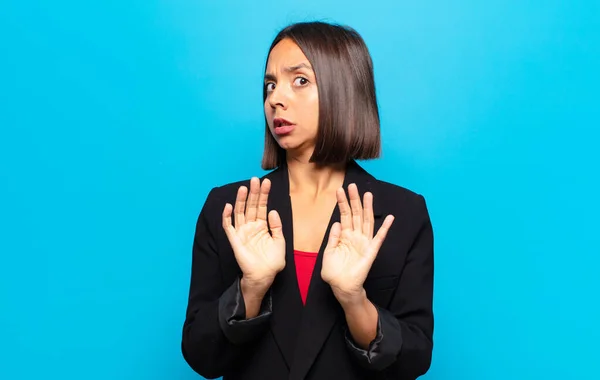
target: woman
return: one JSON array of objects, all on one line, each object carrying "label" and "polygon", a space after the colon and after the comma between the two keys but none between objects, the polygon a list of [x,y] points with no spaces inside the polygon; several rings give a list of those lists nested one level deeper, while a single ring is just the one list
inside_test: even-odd
[{"label": "woman", "polygon": [[182,341],[183,357],[195,371],[207,378],[242,379],[414,379],[428,371],[431,361],[433,325],[432,300],[433,276],[433,233],[424,197],[398,186],[377,180],[358,165],[355,160],[377,158],[380,152],[379,121],[371,58],[362,38],[352,29],[324,23],[295,23],[281,31],[271,45],[266,66],[263,96],[266,124],[262,167],[272,171],[263,177],[225,185],[211,190],[199,216],[194,239],[190,293]]}]

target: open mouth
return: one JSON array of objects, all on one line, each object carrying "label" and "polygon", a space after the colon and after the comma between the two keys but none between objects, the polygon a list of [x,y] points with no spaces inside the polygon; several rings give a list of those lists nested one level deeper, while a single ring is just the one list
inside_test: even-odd
[{"label": "open mouth", "polygon": [[275,118],[273,123],[274,127],[274,131],[277,135],[281,135],[289,133],[294,129],[295,125],[287,120],[282,118]]},{"label": "open mouth", "polygon": [[290,122],[285,119],[281,118],[275,118],[274,121],[274,127],[277,128],[291,125],[294,124]]}]

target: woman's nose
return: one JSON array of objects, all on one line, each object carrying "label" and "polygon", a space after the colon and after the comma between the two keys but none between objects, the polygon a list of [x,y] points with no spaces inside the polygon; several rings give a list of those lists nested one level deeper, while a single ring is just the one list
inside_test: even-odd
[{"label": "woman's nose", "polygon": [[282,86],[276,86],[271,92],[269,96],[269,100],[271,107],[275,108],[279,106],[285,109],[287,106],[289,101],[289,97],[286,92],[285,88]]}]

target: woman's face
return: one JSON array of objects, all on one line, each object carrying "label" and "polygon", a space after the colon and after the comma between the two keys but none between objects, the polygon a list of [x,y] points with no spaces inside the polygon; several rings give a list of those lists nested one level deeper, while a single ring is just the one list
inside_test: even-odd
[{"label": "woman's face", "polygon": [[317,134],[319,109],[318,94],[315,75],[308,60],[299,47],[289,39],[283,39],[272,50],[269,56],[265,76],[266,97],[264,105],[267,123],[271,132],[275,139],[282,148],[296,156],[310,157],[314,149]]}]

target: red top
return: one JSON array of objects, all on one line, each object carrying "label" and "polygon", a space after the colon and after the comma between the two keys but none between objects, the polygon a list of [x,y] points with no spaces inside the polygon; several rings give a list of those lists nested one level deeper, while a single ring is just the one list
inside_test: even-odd
[{"label": "red top", "polygon": [[297,277],[299,288],[302,299],[303,304],[305,304],[308,291],[314,267],[318,253],[316,252],[306,252],[294,250],[294,255],[296,270]]}]

